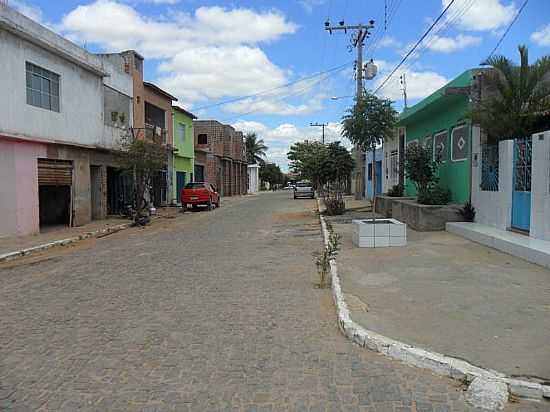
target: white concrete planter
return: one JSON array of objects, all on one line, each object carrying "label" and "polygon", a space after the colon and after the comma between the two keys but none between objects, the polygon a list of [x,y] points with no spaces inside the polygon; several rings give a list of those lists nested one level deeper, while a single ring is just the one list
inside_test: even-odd
[{"label": "white concrete planter", "polygon": [[353,229],[352,232],[352,238],[353,244],[359,247],[385,247],[406,246],[406,224],[391,218],[384,218],[382,219],[375,219],[374,224],[372,219],[354,220],[352,222]]}]

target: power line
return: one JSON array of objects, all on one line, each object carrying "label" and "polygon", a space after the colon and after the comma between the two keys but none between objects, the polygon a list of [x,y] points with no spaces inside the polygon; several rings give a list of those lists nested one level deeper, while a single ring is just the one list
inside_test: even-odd
[{"label": "power line", "polygon": [[464,7],[457,9],[451,16],[450,15],[440,27],[436,28],[432,36],[428,38],[427,42],[423,42],[420,47],[420,48],[411,58],[403,70],[404,72],[410,69],[415,63],[430,47],[436,40],[438,36],[444,35],[453,25],[465,15],[473,5],[476,0],[468,0],[464,3]]},{"label": "power line", "polygon": [[[324,76],[316,80],[312,83],[298,90],[285,95],[271,98],[265,98],[252,103],[257,103],[263,100],[267,100],[272,102],[276,102],[284,100],[291,97],[295,97],[306,93],[313,88],[319,83],[327,79],[332,75],[338,73],[335,71]],[[229,117],[223,120],[224,122],[228,122],[234,119],[252,114],[257,112],[261,110],[261,108],[257,108],[252,110]],[[343,71],[346,67],[341,67],[338,71]]]},{"label": "power line", "polygon": [[513,25],[516,21],[528,2],[528,0],[525,0],[524,2],[518,11],[518,12],[505,31],[501,37],[498,41],[496,45],[489,55],[485,60],[486,60],[490,59],[499,47]]},{"label": "power line", "polygon": [[436,24],[440,21],[447,11],[456,0],[451,0],[450,2],[441,13],[428,29],[411,49],[404,57],[400,62],[392,71],[386,78],[378,87],[374,92],[375,95],[387,82],[399,68],[422,42],[431,31]]},{"label": "power line", "polygon": [[263,95],[277,90],[282,89],[307,80],[340,70],[348,66],[348,65],[354,61],[349,61],[341,65],[307,76],[301,78],[283,85],[251,94],[230,99],[216,103],[196,108],[192,109],[197,111],[224,105],[246,99]]}]

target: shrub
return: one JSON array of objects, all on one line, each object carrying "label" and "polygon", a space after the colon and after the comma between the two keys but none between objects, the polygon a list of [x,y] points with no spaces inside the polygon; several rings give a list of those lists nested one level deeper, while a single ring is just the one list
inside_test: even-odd
[{"label": "shrub", "polygon": [[466,201],[464,205],[459,211],[459,212],[466,222],[473,222],[475,218],[476,213],[475,209],[470,201]]},{"label": "shrub", "polygon": [[432,152],[427,148],[417,143],[412,143],[407,147],[407,151],[405,157],[404,168],[408,178],[413,181],[419,194],[424,192],[428,192],[431,185],[437,181],[436,173],[437,169],[437,163],[432,162]]},{"label": "shrub", "polygon": [[402,197],[404,193],[404,188],[402,185],[398,184],[396,185],[394,185],[389,191],[388,189],[387,195],[391,197]]},{"label": "shrub", "polygon": [[342,215],[345,211],[345,203],[343,199],[331,198],[325,198],[324,200],[326,207],[326,214],[331,216],[338,215]]},{"label": "shrub", "polygon": [[418,193],[417,201],[421,204],[432,205],[445,205],[449,203],[451,195],[449,190],[446,189],[439,186],[430,185],[428,188]]}]

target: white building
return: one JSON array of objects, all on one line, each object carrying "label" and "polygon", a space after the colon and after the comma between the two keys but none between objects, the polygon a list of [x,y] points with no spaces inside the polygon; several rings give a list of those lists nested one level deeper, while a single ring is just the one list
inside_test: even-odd
[{"label": "white building", "polygon": [[125,72],[124,61],[92,54],[26,17],[0,2],[0,89],[3,93],[0,107],[0,236],[23,235],[39,232],[40,225],[53,224],[80,225],[88,222],[93,218],[103,218],[107,212],[108,168],[117,166],[111,151],[132,123],[132,77]]},{"label": "white building", "polygon": [[248,189],[247,193],[258,193],[260,189],[260,185],[259,172],[260,166],[257,164],[250,164],[247,166],[248,178]]},{"label": "white building", "polygon": [[527,260],[550,268],[550,131],[536,133],[526,139],[506,140],[493,144],[487,143],[481,133],[479,127],[475,126],[472,130],[472,183],[471,201],[476,210],[475,223],[447,223],[447,230]]},{"label": "white building", "polygon": [[[382,167],[382,193],[386,193],[396,185],[400,184],[404,185],[404,173],[400,173],[400,168],[403,162],[405,143],[405,128],[396,128],[396,134],[393,139],[389,139],[383,142]],[[402,180],[400,183],[400,181],[400,175]]]}]

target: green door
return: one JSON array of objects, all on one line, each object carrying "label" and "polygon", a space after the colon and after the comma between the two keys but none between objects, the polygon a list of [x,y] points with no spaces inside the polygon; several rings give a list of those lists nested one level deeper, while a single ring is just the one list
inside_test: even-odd
[{"label": "green door", "polygon": [[176,186],[177,192],[176,192],[178,203],[182,202],[181,201],[181,192],[185,185],[186,177],[186,172],[181,172],[177,171],[176,174]]}]

